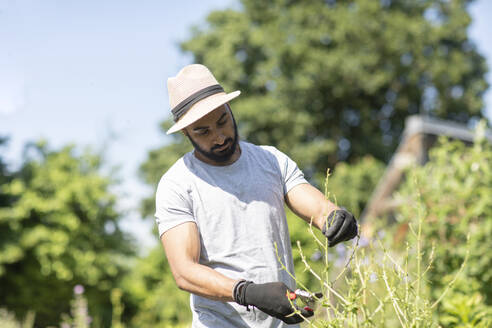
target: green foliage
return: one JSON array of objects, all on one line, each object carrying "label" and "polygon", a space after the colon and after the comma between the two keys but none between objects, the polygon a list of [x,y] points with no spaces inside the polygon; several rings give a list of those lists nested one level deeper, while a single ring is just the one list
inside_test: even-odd
[{"label": "green foliage", "polygon": [[447,297],[442,300],[442,313],[439,317],[440,324],[444,327],[457,328],[466,328],[470,327],[483,328],[487,328],[492,326],[492,307],[485,305],[482,295],[477,292],[465,294],[460,292],[452,292],[454,293],[449,293]]},{"label": "green foliage", "polygon": [[0,309],[0,327],[5,328],[32,328],[34,324],[34,322],[35,314],[32,312],[28,312],[28,313],[22,322],[18,321],[14,313],[11,313],[5,309],[1,308]]},{"label": "green foliage", "polygon": [[160,244],[150,251],[147,256],[138,260],[131,273],[127,275],[122,283],[123,298],[122,299],[125,305],[125,311],[123,314],[124,321],[128,322],[128,327],[177,327],[181,324],[191,322],[191,313],[189,301],[189,293],[179,290],[170,271],[170,267],[166,259],[164,251]]},{"label": "green foliage", "polygon": [[[398,219],[402,222],[408,222],[412,219],[411,208],[417,202],[416,189],[420,194],[428,219],[424,229],[425,240],[424,245],[427,253],[431,247],[432,243],[439,243],[448,247],[437,247],[435,267],[429,277],[437,293],[449,279],[449,275],[458,269],[465,256],[465,246],[468,234],[471,240],[469,265],[465,271],[467,283],[460,288],[467,287],[466,293],[479,292],[483,295],[483,302],[492,306],[492,255],[490,251],[492,244],[490,238],[492,230],[492,146],[484,137],[478,139],[470,148],[462,142],[441,140],[440,146],[431,150],[429,163],[420,168],[414,168],[409,172],[407,181],[401,188],[399,197],[407,204],[398,209]],[[477,286],[475,290],[470,290],[471,286]]]},{"label": "green foliage", "polygon": [[58,323],[60,313],[68,311],[73,286],[80,284],[85,285],[92,314],[107,323],[111,320],[111,306],[109,295],[111,288],[117,284],[125,269],[124,258],[134,253],[131,243],[118,227],[122,214],[116,210],[116,197],[110,190],[113,180],[103,174],[100,156],[86,152],[79,155],[74,147],[65,147],[58,151],[49,150],[44,143],[26,147],[24,163],[17,172],[9,173],[8,181],[0,186],[0,198],[7,201],[0,204],[0,300],[0,306],[5,306],[21,317],[29,310],[36,311],[36,325],[44,326]]},{"label": "green foliage", "polygon": [[[324,172],[342,160],[353,161],[370,153],[378,160],[387,161],[397,145],[407,114],[423,113],[460,122],[466,122],[471,118],[482,117],[483,95],[488,86],[484,78],[487,69],[485,61],[466,34],[471,20],[466,8],[469,0],[442,1],[438,0],[411,1],[403,0],[377,1],[373,0],[329,1],[274,0],[270,1],[242,0],[237,8],[211,12],[205,24],[195,27],[191,38],[182,43],[182,49],[192,55],[195,62],[207,65],[227,91],[241,90],[243,94],[231,103],[242,138],[256,144],[273,145],[293,158],[312,182],[317,172]],[[183,154],[192,147],[181,134],[175,133],[168,138],[165,145],[152,151],[141,169],[145,182],[155,186],[163,173]],[[142,206],[142,214],[152,215],[153,199],[147,199]],[[170,117],[162,125],[164,131],[172,125]],[[360,201],[351,198],[351,206]]]},{"label": "green foliage", "polygon": [[231,104],[240,124],[241,136],[254,143],[274,145],[291,155],[308,174],[323,172],[341,159],[351,159],[370,154],[381,160],[388,160],[396,145],[406,116],[420,112],[465,123],[472,116],[480,116],[483,105],[481,96],[488,86],[484,78],[486,63],[466,34],[471,19],[466,9],[469,0],[382,1],[366,0],[340,1],[326,1],[276,0],[272,1],[242,0],[239,10],[214,11],[207,17],[207,23],[194,30],[193,36],[182,44],[182,49],[192,54],[195,61],[207,65],[228,91],[239,89],[244,93]]},{"label": "green foliage", "polygon": [[[412,168],[407,174],[407,180],[401,188],[399,196],[402,204],[397,213],[398,218],[410,228],[407,233],[395,238],[395,232],[402,229],[398,226],[383,227],[373,241],[362,241],[364,247],[339,245],[334,249],[326,248],[326,240],[311,230],[311,240],[302,239],[298,241],[298,250],[296,270],[305,269],[297,278],[298,286],[313,292],[323,290],[325,296],[319,300],[320,304],[314,318],[307,319],[310,327],[489,327],[492,323],[492,307],[489,303],[491,258],[490,245],[492,210],[492,146],[484,137],[484,123],[477,129],[477,138],[472,146],[456,141],[452,142],[444,139],[431,152],[429,161],[425,166]],[[314,262],[310,255],[321,250],[323,257]]]}]

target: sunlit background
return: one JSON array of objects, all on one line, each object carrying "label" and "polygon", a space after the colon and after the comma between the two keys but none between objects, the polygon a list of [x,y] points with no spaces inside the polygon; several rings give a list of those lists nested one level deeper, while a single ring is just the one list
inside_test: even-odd
[{"label": "sunlit background", "polygon": [[54,149],[71,142],[79,146],[89,145],[96,150],[105,149],[108,164],[120,166],[121,185],[118,192],[122,195],[120,206],[129,212],[122,227],[133,234],[146,246],[156,241],[149,236],[153,224],[151,220],[143,221],[136,209],[138,202],[150,191],[137,178],[137,170],[149,150],[165,141],[165,136],[159,132],[158,123],[170,114],[166,84],[167,78],[176,74],[182,66],[190,63],[191,59],[179,51],[178,43],[189,36],[192,25],[202,24],[210,11],[230,6],[232,1],[215,0],[211,1],[60,1],[0,0],[0,134],[11,137],[5,159],[14,166],[20,161],[23,144],[45,138]]},{"label": "sunlit background", "polygon": [[[166,141],[166,136],[159,132],[158,124],[169,115],[166,80],[177,73],[181,67],[191,62],[191,58],[179,50],[178,43],[190,36],[192,26],[203,24],[206,16],[210,11],[238,5],[233,0],[185,1],[68,1],[0,0],[0,134],[11,138],[5,158],[13,166],[20,158],[23,144],[45,138],[54,149],[69,143],[92,146],[95,150],[105,149],[108,164],[120,166],[119,176],[123,179],[118,191],[122,196],[119,206],[128,212],[122,228],[133,233],[145,247],[156,241],[149,236],[153,220],[142,221],[136,209],[141,198],[148,196],[149,188],[138,179],[137,170],[149,150]],[[470,6],[473,22],[470,29],[470,36],[489,63],[492,62],[492,34],[489,29],[492,18],[492,1],[478,0]],[[488,91],[485,97],[487,117],[492,118],[492,92]],[[492,83],[491,74],[487,74],[488,83]]]},{"label": "sunlit background", "polygon": [[[434,240],[439,241],[435,263],[425,279],[411,264],[404,278],[399,272],[392,272],[392,288],[402,291],[409,277],[431,286],[404,304],[408,320],[427,320],[425,299],[436,301],[439,292],[448,288],[468,258],[465,243],[471,256],[462,281],[456,280],[455,292],[443,299],[441,324],[472,309],[467,318],[484,325],[486,315],[492,320],[490,258],[492,161],[492,148],[479,143],[439,145],[426,166],[411,166],[412,178],[395,182],[395,175],[382,173],[404,170],[389,159],[410,157],[396,148],[408,114],[426,114],[426,101],[436,100],[436,87],[425,83],[426,76],[432,69],[438,83],[444,81],[440,100],[466,99],[436,116],[451,120],[470,107],[460,125],[423,116],[413,116],[413,123],[428,119],[427,126],[436,129],[428,141],[443,133],[471,143],[473,136],[467,129],[476,125],[484,84],[483,66],[468,42],[460,29],[468,23],[461,0],[423,0],[425,11],[407,15],[400,7],[385,18],[397,28],[389,30],[383,24],[375,24],[378,34],[363,33],[392,1],[386,0],[358,0],[362,10],[353,10],[351,1],[317,1],[336,25],[335,34],[350,36],[332,47],[329,33],[311,22],[312,11],[321,8],[301,0],[288,16],[262,16],[264,1],[241,0],[252,7],[248,14],[215,13],[216,25],[209,43],[193,34],[193,27],[203,27],[210,12],[227,8],[242,10],[238,0],[176,1],[159,0],[125,1],[0,0],[0,208],[0,324],[19,321],[33,309],[39,322],[67,323],[60,313],[90,308],[82,317],[93,326],[133,327],[186,327],[191,319],[187,294],[177,288],[153,227],[152,186],[187,145],[187,140],[166,136],[158,126],[170,116],[166,80],[192,61],[193,56],[180,50],[180,42],[197,42],[184,46],[221,74],[220,83],[248,88],[235,104],[242,132],[256,143],[271,143],[292,156],[314,184],[324,181],[325,166],[336,167],[329,184],[341,203],[359,216],[371,196],[371,204],[365,214],[381,207],[379,200],[397,201],[398,224],[385,226],[373,237],[388,241],[400,260],[434,253]],[[287,212],[292,241],[301,240],[312,265],[327,272],[330,258],[338,271],[348,259],[349,242],[324,252],[313,242],[304,222]],[[476,0],[467,5],[472,19],[467,34],[490,66],[492,62],[492,1]],[[439,13],[425,5],[455,6],[453,22],[439,38],[441,57],[424,54],[438,35],[438,27],[428,39],[419,26],[439,22]],[[43,140],[56,156],[51,166],[46,158],[38,171],[16,171],[26,163],[22,153],[26,144]],[[73,143],[79,153],[85,146],[104,157],[105,167],[94,175],[84,175],[88,160],[58,151]],[[365,279],[379,296],[387,292],[382,286],[381,250],[373,250],[370,266],[364,257]],[[319,62],[312,65],[297,65],[281,56],[309,52],[317,46],[324,49],[311,57]],[[310,286],[317,286],[297,253],[293,253],[297,276]],[[223,68],[235,65],[249,66],[249,60],[259,67],[244,80]],[[119,184],[110,187],[116,193],[117,209],[113,208],[102,177],[108,177],[115,168]],[[292,25],[295,33],[312,37],[292,45],[289,40],[292,35],[279,30],[276,24]],[[434,221],[422,230],[426,237],[419,241],[408,231],[409,224],[422,224],[424,219]],[[364,22],[358,25],[332,11],[335,3],[346,9]],[[387,83],[374,94],[364,88],[386,73],[391,70]],[[415,67],[418,77],[409,88],[396,95],[392,82],[405,84]],[[486,91],[482,114],[492,123],[492,91]],[[356,305],[370,310],[390,309],[398,300],[389,295],[383,308],[376,303]],[[362,230],[369,234],[385,217],[378,213]],[[136,245],[115,232],[114,221],[137,240]],[[415,204],[428,204],[428,215],[415,215]],[[293,74],[278,75],[265,57]],[[265,19],[253,33],[251,29],[253,13]],[[359,322],[348,304],[340,316]],[[393,186],[391,197],[374,198],[388,185]],[[296,131],[298,111],[310,118]],[[230,29],[239,29],[238,38],[220,39]],[[325,97],[340,85],[345,97]],[[450,84],[448,77],[454,73],[464,86]],[[340,156],[341,150],[352,149],[355,158]],[[363,236],[360,247],[367,247],[372,237]],[[307,85],[296,105],[296,90]],[[400,250],[406,237],[412,251]],[[215,55],[210,43],[224,47]],[[392,4],[417,6],[407,0]],[[365,58],[378,64],[367,68]],[[286,1],[276,0],[274,6],[285,6]],[[492,72],[484,76],[492,86]],[[391,59],[400,66],[392,72]],[[342,294],[350,279],[339,286]],[[379,326],[394,327],[396,320]],[[375,11],[370,16],[365,9],[372,6]],[[425,55],[413,61],[412,53]],[[30,177],[37,177],[35,191]],[[372,48],[365,54],[364,41]],[[417,42],[404,44],[406,37]],[[62,188],[68,180],[72,189]],[[406,100],[397,106],[395,98]],[[337,115],[342,124],[330,119]],[[367,95],[357,104],[359,94]],[[7,310],[18,316],[10,319]],[[471,232],[471,245],[465,241]],[[447,56],[451,47],[457,51]]]}]

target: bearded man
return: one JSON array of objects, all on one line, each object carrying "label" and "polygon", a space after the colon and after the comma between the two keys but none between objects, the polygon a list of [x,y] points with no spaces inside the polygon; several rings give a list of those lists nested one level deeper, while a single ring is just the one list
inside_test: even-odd
[{"label": "bearded man", "polygon": [[[353,215],[328,201],[321,192],[306,181],[302,172],[293,160],[272,146],[258,146],[239,139],[236,122],[229,102],[240,95],[240,91],[226,93],[209,70],[203,65],[194,64],[184,67],[175,77],[167,79],[170,104],[175,123],[167,133],[182,132],[192,143],[195,150],[184,155],[161,177],[156,194],[156,220],[161,240],[178,288],[191,293],[190,304],[193,315],[192,327],[281,327],[298,324],[314,313],[310,308],[298,309],[293,316],[292,292],[296,287],[293,278],[294,270],[289,232],[284,208],[285,204],[299,217],[319,228],[328,239],[329,247],[357,236],[357,224]],[[288,271],[283,270],[277,258],[277,250]]]}]

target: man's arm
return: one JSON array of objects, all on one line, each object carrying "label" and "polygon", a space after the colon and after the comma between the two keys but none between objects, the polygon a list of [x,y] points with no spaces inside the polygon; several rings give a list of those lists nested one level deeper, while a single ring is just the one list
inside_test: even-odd
[{"label": "man's arm", "polygon": [[206,266],[199,264],[200,246],[200,240],[196,224],[192,222],[186,222],[171,229],[162,234],[161,241],[164,247],[175,281],[179,288],[188,292],[208,298],[220,301],[227,302],[233,301],[232,295],[232,291],[235,281]]},{"label": "man's arm", "polygon": [[285,197],[286,203],[293,212],[308,222],[312,220],[314,225],[320,229],[328,240],[328,246],[332,247],[341,242],[349,240],[357,236],[358,230],[357,222],[352,214],[343,208],[339,208],[325,198],[321,192],[309,184],[305,183],[294,187],[289,191]]},{"label": "man's arm", "polygon": [[312,316],[314,312],[310,309],[297,309],[302,313],[303,317],[297,314],[292,315],[293,310],[288,297],[290,291],[284,283],[274,282],[259,284],[244,280],[241,281],[242,286],[235,292],[237,299],[233,299],[233,292],[236,282],[214,270],[198,263],[200,252],[200,240],[196,225],[192,222],[186,222],[171,229],[162,234],[161,239],[175,280],[179,288],[200,296],[224,302],[236,301],[240,304],[245,306],[252,305],[264,312],[289,324],[302,323],[303,318]]},{"label": "man's arm", "polygon": [[292,188],[285,196],[286,203],[291,210],[297,215],[309,223],[313,219],[313,225],[317,227],[321,230],[325,222],[326,217],[334,210],[339,208],[334,204],[328,200],[326,198],[319,190],[310,184],[306,183],[302,183]]}]

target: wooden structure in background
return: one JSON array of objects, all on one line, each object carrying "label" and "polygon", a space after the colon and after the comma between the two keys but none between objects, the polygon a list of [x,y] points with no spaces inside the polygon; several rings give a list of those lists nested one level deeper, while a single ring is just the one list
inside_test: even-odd
[{"label": "wooden structure in background", "polygon": [[[472,143],[474,138],[474,131],[461,124],[423,116],[416,115],[407,117],[405,124],[405,128],[402,135],[402,140],[389,163],[386,170],[375,189],[361,216],[362,228],[362,234],[368,237],[372,235],[373,231],[373,225],[371,224],[375,218],[381,218],[383,215],[391,217],[394,209],[399,205],[396,199],[392,197],[393,193],[404,178],[405,171],[408,167],[425,164],[428,160],[429,149],[432,147],[439,136],[446,136],[453,139],[458,139],[468,143]],[[492,142],[492,132],[487,130],[486,137]]]}]

